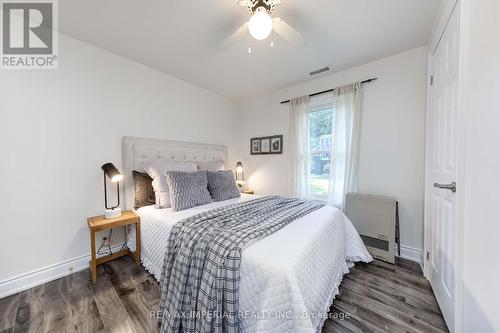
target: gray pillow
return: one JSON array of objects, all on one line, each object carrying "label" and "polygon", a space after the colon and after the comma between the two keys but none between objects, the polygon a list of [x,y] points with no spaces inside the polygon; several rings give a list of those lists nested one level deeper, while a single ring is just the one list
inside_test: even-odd
[{"label": "gray pillow", "polygon": [[165,171],[180,171],[189,172],[197,170],[197,164],[193,162],[175,162],[153,161],[146,161],[143,165],[145,170],[153,180],[152,185],[155,192],[156,208],[170,208],[170,198],[168,186],[165,177]]},{"label": "gray pillow", "polygon": [[222,201],[234,198],[240,197],[241,195],[236,183],[233,173],[230,169],[225,171],[215,171],[217,172],[209,171],[207,173],[208,185],[208,189],[213,200],[216,201]]},{"label": "gray pillow", "polygon": [[207,171],[204,170],[200,171],[191,172],[173,171],[167,171],[165,175],[169,189],[171,207],[173,211],[179,211],[212,202],[212,199],[208,190],[207,183]]}]

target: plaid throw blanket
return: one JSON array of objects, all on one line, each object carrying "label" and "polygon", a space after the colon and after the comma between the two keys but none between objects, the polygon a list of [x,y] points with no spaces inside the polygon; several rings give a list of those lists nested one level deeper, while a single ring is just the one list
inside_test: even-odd
[{"label": "plaid throw blanket", "polygon": [[263,238],[277,231],[297,219],[323,206],[322,203],[295,198],[273,197],[265,197],[242,203],[227,206],[211,210],[186,219],[175,224],[170,233],[165,258],[161,280],[161,300],[160,304],[161,322],[161,332],[238,332],[239,290],[239,272],[242,250],[253,241]]}]

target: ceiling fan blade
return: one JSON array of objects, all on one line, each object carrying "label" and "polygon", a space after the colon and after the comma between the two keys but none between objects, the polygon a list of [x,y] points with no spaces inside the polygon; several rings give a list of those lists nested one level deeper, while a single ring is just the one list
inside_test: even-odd
[{"label": "ceiling fan blade", "polygon": [[239,28],[220,45],[219,48],[220,49],[225,51],[228,50],[239,40],[248,32],[248,22],[244,24]]},{"label": "ceiling fan blade", "polygon": [[279,17],[273,19],[273,28],[275,32],[279,35],[288,43],[293,46],[298,47],[302,46],[305,41],[301,34],[298,32],[285,21]]},{"label": "ceiling fan blade", "polygon": [[247,7],[253,7],[255,5],[256,1],[252,0],[236,0],[237,3],[242,6]]}]

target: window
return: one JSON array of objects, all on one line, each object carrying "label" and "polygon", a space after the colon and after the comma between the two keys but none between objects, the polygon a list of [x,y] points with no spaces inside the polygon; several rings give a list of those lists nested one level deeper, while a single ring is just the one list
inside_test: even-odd
[{"label": "window", "polygon": [[317,100],[311,103],[312,107],[308,117],[309,133],[309,174],[308,181],[309,193],[312,198],[326,200],[328,196],[328,191],[330,175],[331,151],[333,139],[332,131],[333,111],[331,103]]}]

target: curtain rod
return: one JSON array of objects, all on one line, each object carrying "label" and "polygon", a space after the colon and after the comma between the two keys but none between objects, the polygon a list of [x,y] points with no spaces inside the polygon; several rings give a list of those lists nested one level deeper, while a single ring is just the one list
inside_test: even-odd
[{"label": "curtain rod", "polygon": [[[327,90],[315,93],[309,95],[309,97],[313,97],[319,95],[331,92],[335,91],[333,90],[335,89],[330,89],[328,90]],[[371,82],[376,80],[379,78],[370,78],[372,79],[365,80],[359,83],[363,84]],[[287,101],[282,101],[281,104],[286,104],[290,102],[290,100],[285,100]]]}]

